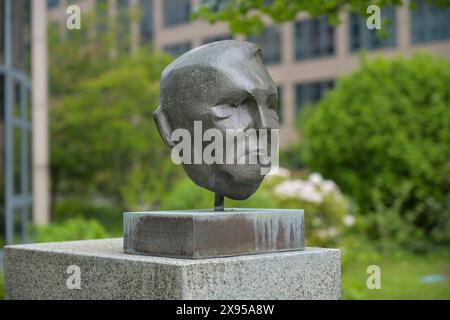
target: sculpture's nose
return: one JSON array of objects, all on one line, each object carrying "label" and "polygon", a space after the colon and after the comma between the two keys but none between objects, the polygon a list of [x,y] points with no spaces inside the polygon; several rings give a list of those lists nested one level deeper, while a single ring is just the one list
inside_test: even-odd
[{"label": "sculpture's nose", "polygon": [[278,117],[275,111],[271,109],[266,105],[259,105],[258,108],[258,122],[257,124],[259,128],[264,129],[278,129],[279,127],[279,122]]}]

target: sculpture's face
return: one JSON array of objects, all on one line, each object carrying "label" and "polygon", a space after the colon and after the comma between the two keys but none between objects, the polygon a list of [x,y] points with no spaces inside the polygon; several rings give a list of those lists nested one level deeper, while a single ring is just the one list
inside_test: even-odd
[{"label": "sculpture's face", "polygon": [[[201,164],[195,164],[194,160],[190,163],[183,163],[183,167],[191,179],[197,184],[216,193],[235,199],[245,199],[256,191],[264,177],[263,163],[267,163],[271,147],[270,130],[279,128],[279,120],[276,112],[277,104],[277,92],[275,84],[262,63],[259,50],[252,43],[229,40],[214,43],[192,50],[169,65],[163,73],[161,80],[161,105],[154,115],[160,132],[167,144],[173,147],[177,143],[170,137],[175,129],[184,129],[189,132],[191,138],[202,139],[201,134],[212,128],[220,132],[222,141],[223,163],[206,164],[203,160]],[[267,129],[268,135],[266,147],[261,149],[255,139],[239,139],[235,142],[236,148],[233,153],[227,148],[226,138],[232,131],[241,129],[248,135],[256,132],[247,129]],[[212,141],[201,141],[196,150],[192,141],[192,160],[195,152],[204,156],[205,147]],[[251,163],[250,156],[258,160]],[[196,131],[201,130],[200,136]]]}]

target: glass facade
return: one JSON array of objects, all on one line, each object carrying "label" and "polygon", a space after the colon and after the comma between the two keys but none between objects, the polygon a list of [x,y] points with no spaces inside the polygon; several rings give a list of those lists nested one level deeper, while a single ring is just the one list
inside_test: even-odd
[{"label": "glass facade", "polygon": [[296,60],[300,60],[334,55],[335,49],[335,32],[334,28],[328,24],[328,20],[326,16],[307,20],[297,21],[294,27],[294,33],[295,37],[294,42],[294,55]]},{"label": "glass facade", "polygon": [[191,6],[190,0],[164,0],[163,5],[163,14],[164,26],[167,27],[173,26],[189,22],[190,18],[190,14]]},{"label": "glass facade", "polygon": [[29,241],[29,229],[32,205],[30,168],[31,164],[31,84],[29,76],[30,72],[31,15],[31,0],[0,0],[1,49],[0,72],[0,98],[1,102],[0,119],[0,145],[1,149],[0,164],[0,221],[1,226],[0,245]]},{"label": "glass facade", "polygon": [[130,0],[118,0],[117,3],[118,17],[118,22],[117,26],[118,30],[118,35],[117,33],[119,51],[125,52],[129,49],[130,45],[130,25],[131,21],[130,16]]},{"label": "glass facade", "polygon": [[261,49],[264,63],[269,64],[275,64],[281,62],[281,38],[280,31],[278,26],[267,26],[260,34],[256,36],[249,36],[248,41],[252,42],[258,45]]},{"label": "glass facade", "polygon": [[295,89],[296,97],[295,101],[296,101],[297,112],[303,107],[309,104],[317,103],[325,93],[329,89],[333,88],[334,84],[334,80],[328,80],[326,81],[321,81],[313,82],[298,84]]},{"label": "glass facade", "polygon": [[211,10],[217,12],[220,10],[229,3],[229,0],[203,0],[200,2]]},{"label": "glass facade", "polygon": [[47,0],[47,4],[48,8],[54,8],[59,6],[59,0]]},{"label": "glass facade", "polygon": [[180,43],[171,45],[164,47],[164,51],[169,54],[175,57],[177,57],[183,54],[191,49],[191,45],[190,42],[182,42],[184,43]]},{"label": "glass facade", "polygon": [[450,38],[450,7],[442,7],[434,6],[423,0],[415,0],[413,3],[416,9],[411,10],[411,28],[412,42],[417,43],[448,39]]},{"label": "glass facade", "polygon": [[141,14],[140,19],[140,38],[142,43],[148,43],[153,40],[153,0],[140,0],[140,10]]},{"label": "glass facade", "polygon": [[203,40],[203,44],[211,43],[213,42],[226,40],[233,39],[233,38],[231,34],[227,34],[225,35],[220,35],[206,38]]},{"label": "glass facade", "polygon": [[364,49],[368,50],[391,47],[395,46],[396,42],[396,9],[388,6],[381,9],[381,29],[379,30],[374,29],[372,30],[368,29],[366,23],[366,18],[354,13],[349,14],[349,45],[350,53],[360,49]]}]

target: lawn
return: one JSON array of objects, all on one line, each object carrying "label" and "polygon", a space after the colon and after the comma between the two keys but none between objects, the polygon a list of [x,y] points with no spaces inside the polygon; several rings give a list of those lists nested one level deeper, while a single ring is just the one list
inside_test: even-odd
[{"label": "lawn", "polygon": [[3,272],[0,271],[0,299],[1,301],[4,297],[4,283]]},{"label": "lawn", "polygon": [[[357,258],[347,259],[344,255],[344,263],[342,273],[343,299],[441,299],[450,300],[450,253],[439,251],[441,252],[431,253],[423,256],[419,256],[406,253],[400,253],[384,258],[379,255],[373,255],[372,258],[368,257],[363,253],[352,255]],[[379,265],[381,272],[381,289],[368,289],[366,285],[367,278],[371,276],[365,272],[369,265]],[[439,282],[432,282],[437,278],[441,278]],[[422,281],[428,278],[431,281],[427,282]],[[444,276],[447,280],[441,281]]]}]

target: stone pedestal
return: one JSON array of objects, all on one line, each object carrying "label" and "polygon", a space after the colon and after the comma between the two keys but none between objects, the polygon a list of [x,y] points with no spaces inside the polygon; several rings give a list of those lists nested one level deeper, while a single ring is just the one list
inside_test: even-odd
[{"label": "stone pedestal", "polygon": [[[201,299],[339,299],[341,288],[340,251],[336,249],[308,248],[302,251],[281,252],[218,258],[207,258],[198,260],[135,255],[123,253],[123,239],[97,240],[9,246],[5,247],[5,299]],[[73,288],[79,276],[80,289]]]}]

